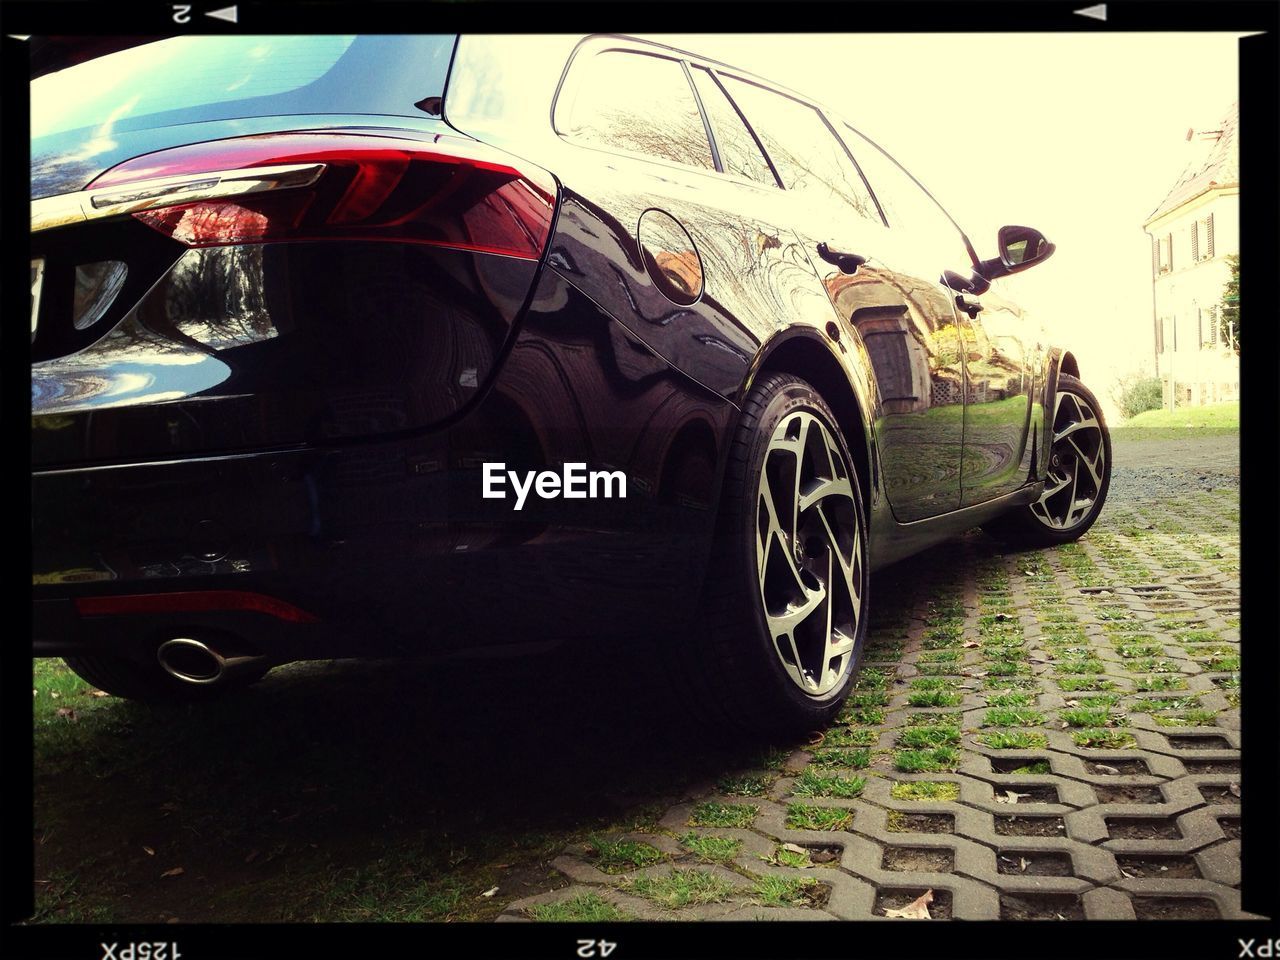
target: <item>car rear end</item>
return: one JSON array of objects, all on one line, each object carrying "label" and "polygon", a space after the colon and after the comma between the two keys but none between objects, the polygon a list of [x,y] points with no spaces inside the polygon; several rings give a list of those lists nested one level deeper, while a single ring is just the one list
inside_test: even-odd
[{"label": "car rear end", "polygon": [[[397,547],[414,531],[414,549],[447,554],[460,548],[449,521],[446,428],[475,407],[502,363],[535,287],[555,214],[557,185],[549,173],[456,132],[442,120],[442,100],[456,37],[180,37],[136,46],[41,76],[32,83],[32,399],[34,646],[37,655],[116,654],[153,663],[160,643],[213,636],[224,653],[281,660],[351,652],[349,625],[364,624],[362,653],[401,652],[416,626],[384,603],[378,586],[397,576]],[[349,550],[357,528],[365,542],[381,521],[379,561]]]}]

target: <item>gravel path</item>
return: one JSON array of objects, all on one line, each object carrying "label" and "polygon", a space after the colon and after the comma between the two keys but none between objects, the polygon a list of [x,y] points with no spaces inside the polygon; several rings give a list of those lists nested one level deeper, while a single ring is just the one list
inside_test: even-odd
[{"label": "gravel path", "polygon": [[1149,498],[1161,498],[1198,490],[1239,489],[1239,435],[1235,434],[1173,439],[1129,439],[1122,430],[1113,432],[1113,473],[1108,500],[1134,502]]}]

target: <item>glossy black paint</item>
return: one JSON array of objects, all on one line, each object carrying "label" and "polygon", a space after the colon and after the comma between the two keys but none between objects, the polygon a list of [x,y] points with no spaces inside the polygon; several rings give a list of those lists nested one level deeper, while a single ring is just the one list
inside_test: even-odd
[{"label": "glossy black paint", "polygon": [[[277,243],[187,250],[133,222],[74,226],[34,235],[33,247],[63,267],[124,249],[137,279],[84,338],[40,339],[33,345],[33,530],[37,640],[106,645],[140,655],[175,627],[228,629],[281,659],[338,655],[446,654],[482,648],[520,649],[563,637],[677,630],[691,620],[705,576],[722,476],[741,401],[761,374],[782,369],[815,382],[837,414],[867,491],[872,567],[885,565],[1036,496],[1045,468],[1044,421],[1064,358],[994,289],[978,297],[984,310],[972,318],[957,309],[942,272],[975,270],[971,243],[957,231],[939,256],[894,220],[853,137],[833,142],[868,199],[859,210],[807,205],[758,171],[782,177],[778,149],[752,129],[733,149],[766,151],[755,177],[672,163],[571,142],[552,128],[552,106],[567,69],[597,49],[641,50],[682,61],[705,97],[750,77],[729,67],[623,38],[461,38],[440,119],[362,116],[364,129],[461,132],[553,172],[559,187],[555,227],[541,261],[394,243]],[[177,590],[250,589],[289,601],[320,618],[317,625],[283,625],[261,614],[80,618],[68,605],[75,597]],[[482,464],[499,461],[520,472],[575,462],[627,473],[627,500],[528,500],[523,511],[480,495]],[[279,116],[134,130],[118,159],[191,140],[300,128],[297,118]],[[52,172],[76,154],[72,142],[33,161],[33,193],[87,182],[85,170]],[[851,275],[818,256],[819,243],[866,258]],[[733,122],[720,104],[701,113],[714,126]],[[818,112],[833,138],[843,120]],[[351,115],[322,123],[351,127]]]}]

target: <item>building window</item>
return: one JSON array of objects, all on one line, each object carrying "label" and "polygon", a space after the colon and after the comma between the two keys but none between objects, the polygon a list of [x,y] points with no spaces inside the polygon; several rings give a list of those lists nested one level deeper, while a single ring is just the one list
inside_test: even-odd
[{"label": "building window", "polygon": [[1205,332],[1208,336],[1202,338],[1202,343],[1212,346],[1216,346],[1219,340],[1218,321],[1218,309],[1216,305],[1210,307],[1205,311],[1206,315],[1207,330]]},{"label": "building window", "polygon": [[1171,272],[1172,268],[1172,258],[1171,254],[1172,242],[1172,235],[1168,234],[1157,239],[1157,276]]},{"label": "building window", "polygon": [[1192,262],[1198,262],[1205,260],[1212,259],[1214,255],[1214,229],[1213,214],[1211,213],[1205,217],[1196,219],[1189,226]]}]

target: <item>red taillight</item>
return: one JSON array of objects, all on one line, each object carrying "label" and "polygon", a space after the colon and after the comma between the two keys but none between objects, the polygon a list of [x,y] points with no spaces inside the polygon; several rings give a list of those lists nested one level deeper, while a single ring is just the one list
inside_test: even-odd
[{"label": "red taillight", "polygon": [[78,613],[83,616],[182,613],[221,611],[237,611],[261,613],[283,621],[302,623],[317,622],[315,616],[282,600],[254,592],[222,590],[218,591],[192,591],[155,594],[79,597],[74,601]]},{"label": "red taillight", "polygon": [[[346,133],[288,133],[239,138],[188,145],[134,158],[103,173],[87,189],[107,194],[107,188],[139,187],[191,177],[203,197],[219,192],[207,182],[219,174],[239,173],[241,184],[226,191],[230,196],[181,202],[181,187],[173,192],[174,203],[153,200],[132,216],[164,234],[193,247],[287,240],[369,240],[427,244],[533,259],[540,258],[549,235],[555,203],[555,183],[549,174],[474,141],[439,134],[429,141]],[[325,172],[311,185],[258,192],[243,187],[243,173],[259,167],[279,168],[301,164],[322,164]]]}]

